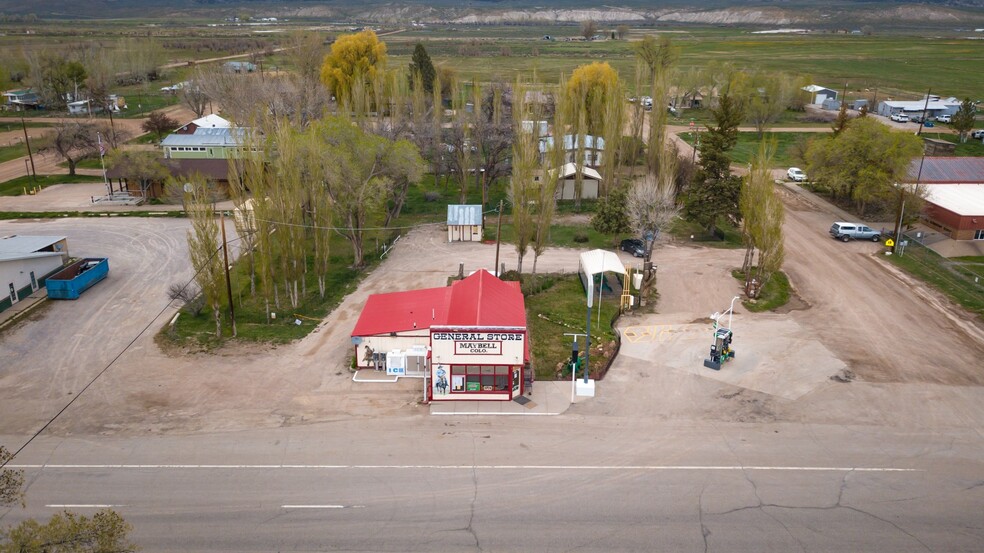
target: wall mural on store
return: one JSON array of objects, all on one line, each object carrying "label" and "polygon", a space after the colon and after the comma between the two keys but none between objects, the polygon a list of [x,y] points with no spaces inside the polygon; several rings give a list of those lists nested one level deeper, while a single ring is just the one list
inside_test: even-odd
[{"label": "wall mural on store", "polygon": [[448,392],[448,388],[447,371],[441,366],[439,366],[436,371],[436,378],[434,382],[434,394],[446,395]]}]

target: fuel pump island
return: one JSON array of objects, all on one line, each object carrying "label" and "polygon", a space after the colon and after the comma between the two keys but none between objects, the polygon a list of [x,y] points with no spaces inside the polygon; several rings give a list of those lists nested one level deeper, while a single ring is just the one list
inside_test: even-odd
[{"label": "fuel pump island", "polygon": [[[709,358],[704,360],[703,365],[708,368],[715,370],[720,370],[723,363],[735,357],[735,352],[731,345],[733,337],[733,333],[731,329],[734,303],[740,296],[735,296],[732,300],[729,308],[726,312],[721,314],[715,313],[711,317],[714,321],[714,341],[710,348]],[[727,313],[729,317],[727,327],[719,327],[719,321]]]}]

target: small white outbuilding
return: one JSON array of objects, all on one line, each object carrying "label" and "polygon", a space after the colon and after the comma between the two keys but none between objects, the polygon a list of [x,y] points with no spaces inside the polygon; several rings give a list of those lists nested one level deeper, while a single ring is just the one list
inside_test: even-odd
[{"label": "small white outbuilding", "polygon": [[448,205],[447,228],[448,226],[448,242],[461,241],[482,241],[483,227],[482,205]]}]

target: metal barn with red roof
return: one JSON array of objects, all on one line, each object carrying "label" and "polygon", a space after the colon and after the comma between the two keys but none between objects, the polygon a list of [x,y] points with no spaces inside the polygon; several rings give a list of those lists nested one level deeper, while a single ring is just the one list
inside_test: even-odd
[{"label": "metal barn with red roof", "polygon": [[[385,368],[389,374],[430,378],[427,397],[433,401],[462,400],[510,400],[525,393],[533,386],[524,300],[518,282],[505,282],[483,269],[447,287],[374,295],[370,296],[352,332],[359,367]],[[421,361],[410,361],[416,357]]]}]

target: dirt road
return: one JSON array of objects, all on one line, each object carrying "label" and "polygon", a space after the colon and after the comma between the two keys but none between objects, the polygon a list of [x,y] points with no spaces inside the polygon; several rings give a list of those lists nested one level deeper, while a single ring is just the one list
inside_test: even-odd
[{"label": "dirt road", "polygon": [[[56,152],[37,153],[37,145],[32,142],[32,148],[35,152],[34,159],[34,171],[39,175],[50,175],[67,174],[67,169],[58,165],[64,161]],[[25,162],[28,156],[0,163],[0,183],[8,180],[26,175]],[[145,134],[142,128],[145,119],[136,119],[114,118],[113,124],[117,130],[124,131],[131,137],[135,137]],[[164,113],[181,122],[191,121],[195,115],[186,106],[176,105],[163,109]],[[78,121],[80,118],[54,117],[36,117],[24,119],[29,122],[40,122],[53,124]],[[88,169],[78,168],[75,173],[85,175],[102,175],[102,171],[98,169]],[[29,136],[52,131],[41,129],[29,129]],[[93,120],[108,123],[108,119],[99,118]]]},{"label": "dirt road", "polygon": [[841,242],[831,239],[827,231],[834,218],[833,213],[816,199],[784,191],[786,208],[785,247],[787,253],[785,270],[802,297],[811,305],[811,309],[795,314],[808,326],[864,380],[875,382],[928,382],[952,385],[982,385],[984,381],[980,360],[984,352],[984,329],[978,320],[936,293],[897,270],[883,258],[884,246],[868,242]]}]

